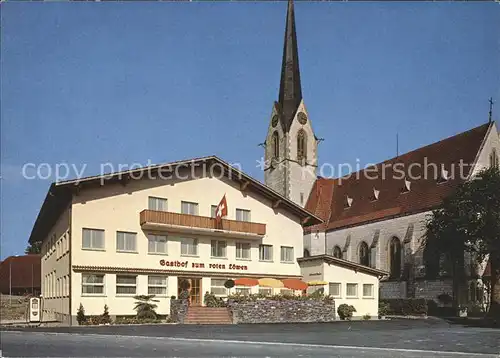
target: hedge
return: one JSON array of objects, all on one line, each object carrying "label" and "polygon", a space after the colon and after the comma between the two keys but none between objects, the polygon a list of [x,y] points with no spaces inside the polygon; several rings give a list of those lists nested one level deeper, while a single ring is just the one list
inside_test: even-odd
[{"label": "hedge", "polygon": [[412,315],[427,315],[428,310],[427,301],[424,299],[381,299],[379,304],[381,305],[385,304],[387,307],[387,315],[401,315],[405,316]]}]

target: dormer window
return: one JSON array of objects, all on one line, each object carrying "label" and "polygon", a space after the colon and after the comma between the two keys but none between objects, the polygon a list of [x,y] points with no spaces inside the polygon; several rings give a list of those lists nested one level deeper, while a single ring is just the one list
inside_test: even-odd
[{"label": "dormer window", "polygon": [[372,201],[375,201],[379,199],[380,192],[381,191],[376,189],[376,188],[373,188],[373,192]]},{"label": "dormer window", "polygon": [[446,182],[449,178],[449,173],[447,169],[441,168],[441,173],[439,178],[438,181],[439,184]]},{"label": "dormer window", "polygon": [[352,198],[347,195],[346,196],[345,204],[344,206],[346,209],[351,207],[353,202],[353,198]]},{"label": "dormer window", "polygon": [[411,182],[409,180],[405,179],[404,181],[404,185],[401,191],[403,192],[401,193],[406,193],[410,192],[411,188]]}]

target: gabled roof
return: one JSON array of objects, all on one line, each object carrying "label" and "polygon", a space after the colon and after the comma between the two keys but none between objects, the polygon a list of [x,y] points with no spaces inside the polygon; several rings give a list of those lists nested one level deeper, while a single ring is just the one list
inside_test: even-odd
[{"label": "gabled roof", "polygon": [[342,259],[329,255],[316,255],[312,256],[299,258],[297,260],[299,263],[319,260],[329,264],[332,264],[350,269],[379,277],[387,276],[389,273],[385,271],[374,268],[367,266],[362,265],[355,262],[349,261]]},{"label": "gabled roof", "polygon": [[173,173],[178,167],[187,168],[191,166],[213,168],[209,173],[219,174],[236,182],[243,186],[248,190],[258,193],[301,219],[305,225],[313,225],[323,222],[320,218],[306,210],[292,201],[282,196],[274,190],[215,156],[209,156],[150,166],[129,170],[65,181],[51,184],[45,199],[30,235],[29,242],[41,241],[46,236],[59,217],[70,205],[73,195],[81,190],[113,183],[125,183],[129,180],[161,175],[166,178],[168,172]]},{"label": "gabled roof", "polygon": [[296,32],[294,6],[293,1],[289,0],[287,13],[283,52],[279,98],[277,104],[280,111],[280,120],[285,134],[289,131],[297,110],[301,102],[302,98],[299,63],[297,37]]},{"label": "gabled roof", "polygon": [[[486,137],[494,123],[488,123],[457,135],[418,149],[378,164],[372,167],[341,178],[331,179],[318,178],[314,185],[305,208],[323,219],[325,223],[311,227],[305,231],[320,230],[334,230],[397,216],[406,215],[430,210],[439,206],[442,202],[443,198],[451,194],[458,185],[468,176]],[[452,175],[452,167],[456,168],[454,177],[444,181],[437,180],[441,173],[441,165]],[[432,168],[428,170],[427,177],[424,170],[426,163],[437,164],[437,174]],[[464,170],[464,175],[459,175],[459,164],[461,160],[467,165]],[[346,197],[352,198],[352,204],[349,208],[345,206]],[[404,190],[406,177],[410,183],[410,190]],[[379,192],[378,199],[374,201],[374,188]],[[421,177],[417,180],[412,180],[409,173],[411,167],[413,177]],[[397,168],[403,168],[402,175],[397,172]],[[375,174],[379,174],[377,179],[371,179]],[[416,163],[421,167],[414,166],[409,166]],[[381,176],[385,172],[385,179]]]}]

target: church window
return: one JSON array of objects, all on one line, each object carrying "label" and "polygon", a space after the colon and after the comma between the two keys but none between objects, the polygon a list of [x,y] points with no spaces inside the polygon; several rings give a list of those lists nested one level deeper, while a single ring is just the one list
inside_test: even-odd
[{"label": "church window", "polygon": [[307,151],[306,136],[305,131],[301,129],[298,133],[297,136],[297,161],[304,163],[307,158]]},{"label": "church window", "polygon": [[279,135],[277,131],[276,130],[273,134],[272,138],[272,142],[273,158],[278,159],[279,157]]},{"label": "church window", "polygon": [[493,149],[491,154],[490,157],[490,167],[499,167],[499,160],[496,149]]},{"label": "church window", "polygon": [[365,266],[369,266],[369,249],[367,243],[364,241],[362,241],[359,247],[359,262],[360,264]]},{"label": "church window", "polygon": [[337,258],[341,259],[342,257],[342,251],[340,247],[338,246],[334,246],[333,251],[333,255],[336,259]]},{"label": "church window", "polygon": [[390,264],[390,278],[399,278],[401,274],[401,267],[402,249],[400,240],[396,237],[393,237],[390,242],[389,250],[390,250],[389,256]]}]

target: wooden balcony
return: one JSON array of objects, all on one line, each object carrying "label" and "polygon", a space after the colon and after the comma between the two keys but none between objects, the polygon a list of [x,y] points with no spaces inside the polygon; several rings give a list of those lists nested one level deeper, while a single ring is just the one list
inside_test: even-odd
[{"label": "wooden balcony", "polygon": [[262,238],[266,233],[266,224],[257,223],[222,219],[222,223],[217,223],[214,218],[208,217],[170,212],[147,210],[143,210],[140,214],[140,224],[143,229],[161,230],[185,233],[203,234],[207,235],[243,238]]}]

